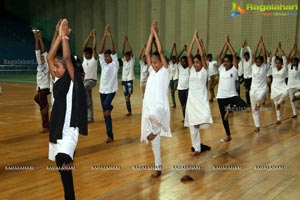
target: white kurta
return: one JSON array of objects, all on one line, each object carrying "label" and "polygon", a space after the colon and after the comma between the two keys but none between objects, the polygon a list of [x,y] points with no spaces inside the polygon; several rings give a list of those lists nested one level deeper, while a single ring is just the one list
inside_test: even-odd
[{"label": "white kurta", "polygon": [[297,66],[293,66],[293,69],[291,64],[289,64],[288,67],[288,89],[290,89],[294,88],[299,89],[300,87],[300,64],[296,67]]},{"label": "white kurta", "polygon": [[142,113],[141,128],[141,141],[148,142],[147,137],[150,133],[159,134],[161,136],[172,137],[170,127],[170,113],[168,95],[168,89],[170,78],[169,70],[164,67],[162,67],[157,73],[150,65],[149,70],[149,76],[147,82],[146,88],[143,101]]},{"label": "white kurta", "polygon": [[78,141],[79,129],[78,127],[74,128],[75,127],[70,127],[71,116],[72,108],[73,85],[73,81],[71,81],[68,93],[67,92],[66,107],[65,122],[63,127],[62,134],[62,139],[58,139],[56,144],[50,142],[49,145],[49,154],[48,156],[49,160],[55,161],[55,156],[59,153],[64,153],[68,155],[73,159],[75,149]]},{"label": "white kurta", "polygon": [[287,70],[285,66],[282,66],[282,67],[279,71],[276,67],[272,66],[272,72],[273,80],[271,86],[271,99],[274,99],[282,95],[283,94],[287,93],[287,86],[285,82],[285,78],[287,77]]},{"label": "white kurta", "polygon": [[186,108],[186,112],[184,126],[188,126],[187,127],[196,125],[200,125],[200,128],[208,128],[209,124],[212,124],[213,122],[210,108],[207,95],[207,88],[206,86],[208,73],[206,69],[202,67],[202,68],[198,73],[195,69],[193,65],[190,70],[189,85],[189,91]]}]

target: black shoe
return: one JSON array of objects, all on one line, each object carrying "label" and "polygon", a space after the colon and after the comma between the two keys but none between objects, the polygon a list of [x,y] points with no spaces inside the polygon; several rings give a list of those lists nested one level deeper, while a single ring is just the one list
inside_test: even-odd
[{"label": "black shoe", "polygon": [[195,152],[195,150],[192,146],[191,148],[191,151],[194,152]]},{"label": "black shoe", "polygon": [[212,150],[211,149],[211,147],[203,144],[201,144],[201,152],[208,151]]}]

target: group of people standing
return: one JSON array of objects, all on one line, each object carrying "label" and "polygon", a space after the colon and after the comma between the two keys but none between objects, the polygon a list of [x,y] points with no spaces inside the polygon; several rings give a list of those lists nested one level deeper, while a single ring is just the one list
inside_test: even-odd
[{"label": "group of people standing", "polygon": [[[220,142],[228,142],[232,139],[228,120],[231,112],[242,111],[251,106],[256,131],[260,131],[260,108],[269,90],[267,80],[272,74],[271,97],[275,105],[278,125],[281,121],[280,106],[289,93],[293,110],[293,118],[298,117],[295,102],[300,96],[300,68],[298,71],[300,52],[295,44],[291,52],[286,59],[280,43],[275,52],[269,56],[262,37],[260,39],[253,54],[245,41],[240,53],[239,59],[227,35],[217,55],[217,60],[213,61],[213,54],[207,54],[203,41],[195,31],[189,46],[185,45],[178,55],[175,44],[173,45],[169,63],[166,57],[159,37],[157,23],[152,24],[148,40],[140,52],[139,56],[140,64],[140,84],[143,95],[143,101],[141,123],[141,142],[151,142],[155,165],[155,170],[151,177],[160,177],[162,166],[160,147],[160,136],[172,137],[170,125],[170,108],[168,94],[170,86],[173,108],[176,107],[175,91],[177,90],[182,110],[184,126],[190,129],[192,155],[198,155],[202,152],[209,151],[211,147],[202,143],[200,135],[200,129],[207,129],[213,122],[210,105],[216,97],[218,103],[222,121],[226,134],[226,138],[221,139]],[[72,171],[63,169],[72,165],[79,134],[88,135],[87,123],[94,123],[92,88],[97,84],[97,70],[98,60],[100,61],[101,71],[99,93],[106,126],[107,138],[104,142],[109,143],[114,142],[114,138],[111,114],[113,107],[112,102],[118,89],[118,71],[122,62],[122,84],[126,105],[128,117],[132,115],[130,98],[133,92],[133,87],[135,58],[127,36],[125,36],[122,51],[122,60],[120,61],[117,56],[110,27],[106,26],[101,42],[98,55],[96,48],[97,43],[95,29],[90,32],[82,47],[83,53],[83,62],[77,57],[71,55],[69,45],[69,35],[71,30],[66,19],[61,19],[57,23],[49,54],[46,53],[40,32],[35,32],[37,66],[37,78],[38,92],[34,99],[40,106],[43,124],[43,132],[49,132],[49,159],[55,161],[59,168],[65,193],[65,199],[75,199],[75,194],[73,186]],[[240,98],[239,84],[245,82],[246,102]],[[51,101],[52,106],[51,115],[49,124],[47,95],[51,92],[52,96]],[[110,49],[104,50],[106,39],[110,41]],[[197,47],[197,52],[192,53],[195,43]],[[218,84],[217,96],[214,90]],[[87,46],[92,39],[92,47]],[[63,50],[58,50],[61,43]],[[261,45],[261,52],[257,52]],[[248,52],[243,52],[246,47]],[[182,55],[186,50],[186,55]]]}]

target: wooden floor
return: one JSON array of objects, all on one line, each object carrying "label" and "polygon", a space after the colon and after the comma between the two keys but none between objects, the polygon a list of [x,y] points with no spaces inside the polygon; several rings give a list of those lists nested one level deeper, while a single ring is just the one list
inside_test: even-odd
[{"label": "wooden floor", "polygon": [[[103,144],[106,137],[105,127],[100,108],[98,85],[94,88],[93,95],[95,111],[95,123],[89,125],[89,136],[80,136],[75,159],[75,168],[73,172],[76,195],[77,199],[162,199],[203,199],[207,200],[218,199],[226,200],[245,199],[268,199],[287,200],[300,199],[300,132],[300,118],[291,119],[291,107],[289,101],[285,102],[282,111],[282,125],[275,125],[276,119],[273,106],[268,102],[261,115],[261,133],[257,134],[253,132],[254,128],[251,112],[234,113],[230,119],[230,123],[233,139],[230,143],[223,144],[218,141],[225,136],[216,101],[211,104],[214,123],[210,128],[201,132],[203,142],[211,146],[213,150],[196,157],[190,155],[191,142],[188,128],[183,128],[181,109],[178,105],[176,109],[171,108],[171,120],[172,138],[162,138],[163,175],[158,179],[150,178],[151,171],[143,170],[136,170],[134,166],[152,166],[153,162],[151,146],[140,142],[140,125],[142,100],[138,82],[135,82],[134,93],[132,97],[133,116],[129,118],[125,117],[126,109],[123,93],[119,90],[114,100],[113,125],[116,141],[112,144]],[[44,200],[63,199],[63,190],[58,172],[50,169],[56,164],[48,160],[48,134],[37,134],[41,127],[39,109],[33,100],[35,93],[35,84],[27,83],[7,83],[1,82],[3,93],[0,98],[0,199],[19,200],[26,199],[40,199]],[[180,178],[187,174],[192,176],[195,181],[188,183],[181,183]],[[26,167],[32,167],[33,170],[9,170],[11,166]],[[111,166],[116,170],[104,170],[100,168]],[[197,170],[188,170],[184,167],[201,167]],[[184,170],[176,170],[180,166]]]}]

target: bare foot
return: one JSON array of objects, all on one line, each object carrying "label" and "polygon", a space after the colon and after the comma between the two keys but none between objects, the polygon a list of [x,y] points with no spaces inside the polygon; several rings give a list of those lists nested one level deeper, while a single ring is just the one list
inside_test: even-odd
[{"label": "bare foot", "polygon": [[192,156],[196,156],[201,154],[201,151],[195,151],[191,153]]},{"label": "bare foot", "polygon": [[281,124],[281,121],[279,120],[275,123],[277,124]]},{"label": "bare foot", "polygon": [[292,119],[293,118],[297,118],[297,115],[293,115]]},{"label": "bare foot", "polygon": [[230,112],[228,111],[230,110],[227,110],[224,116],[224,120],[227,121],[229,117]]},{"label": "bare foot", "polygon": [[227,136],[225,139],[221,139],[220,142],[223,143],[228,142],[232,140],[231,136]]},{"label": "bare foot", "polygon": [[150,133],[147,137],[148,140],[150,141],[154,140],[157,135],[156,135],[152,133]]},{"label": "bare foot", "polygon": [[281,107],[279,103],[276,107],[276,110],[280,110],[280,106]]},{"label": "bare foot", "polygon": [[108,138],[104,141],[107,145],[109,143],[113,143],[115,141],[113,139],[109,138]]},{"label": "bare foot", "polygon": [[159,170],[157,170],[155,171],[151,174],[152,179],[153,178],[157,178],[161,176],[161,171]]},{"label": "bare foot", "polygon": [[133,113],[129,112],[124,116],[128,116],[126,117],[133,115],[131,114]]},{"label": "bare foot", "polygon": [[48,133],[49,132],[49,128],[45,128],[40,131],[38,132],[41,133]]},{"label": "bare foot", "polygon": [[188,175],[183,176],[180,180],[182,181],[180,182],[187,182],[194,181],[192,177]]},{"label": "bare foot", "polygon": [[256,104],[255,109],[255,111],[259,111],[260,109],[260,105],[258,104]]},{"label": "bare foot", "polygon": [[259,127],[255,127],[257,128],[253,131],[255,132],[259,132],[260,130],[260,128]]}]

